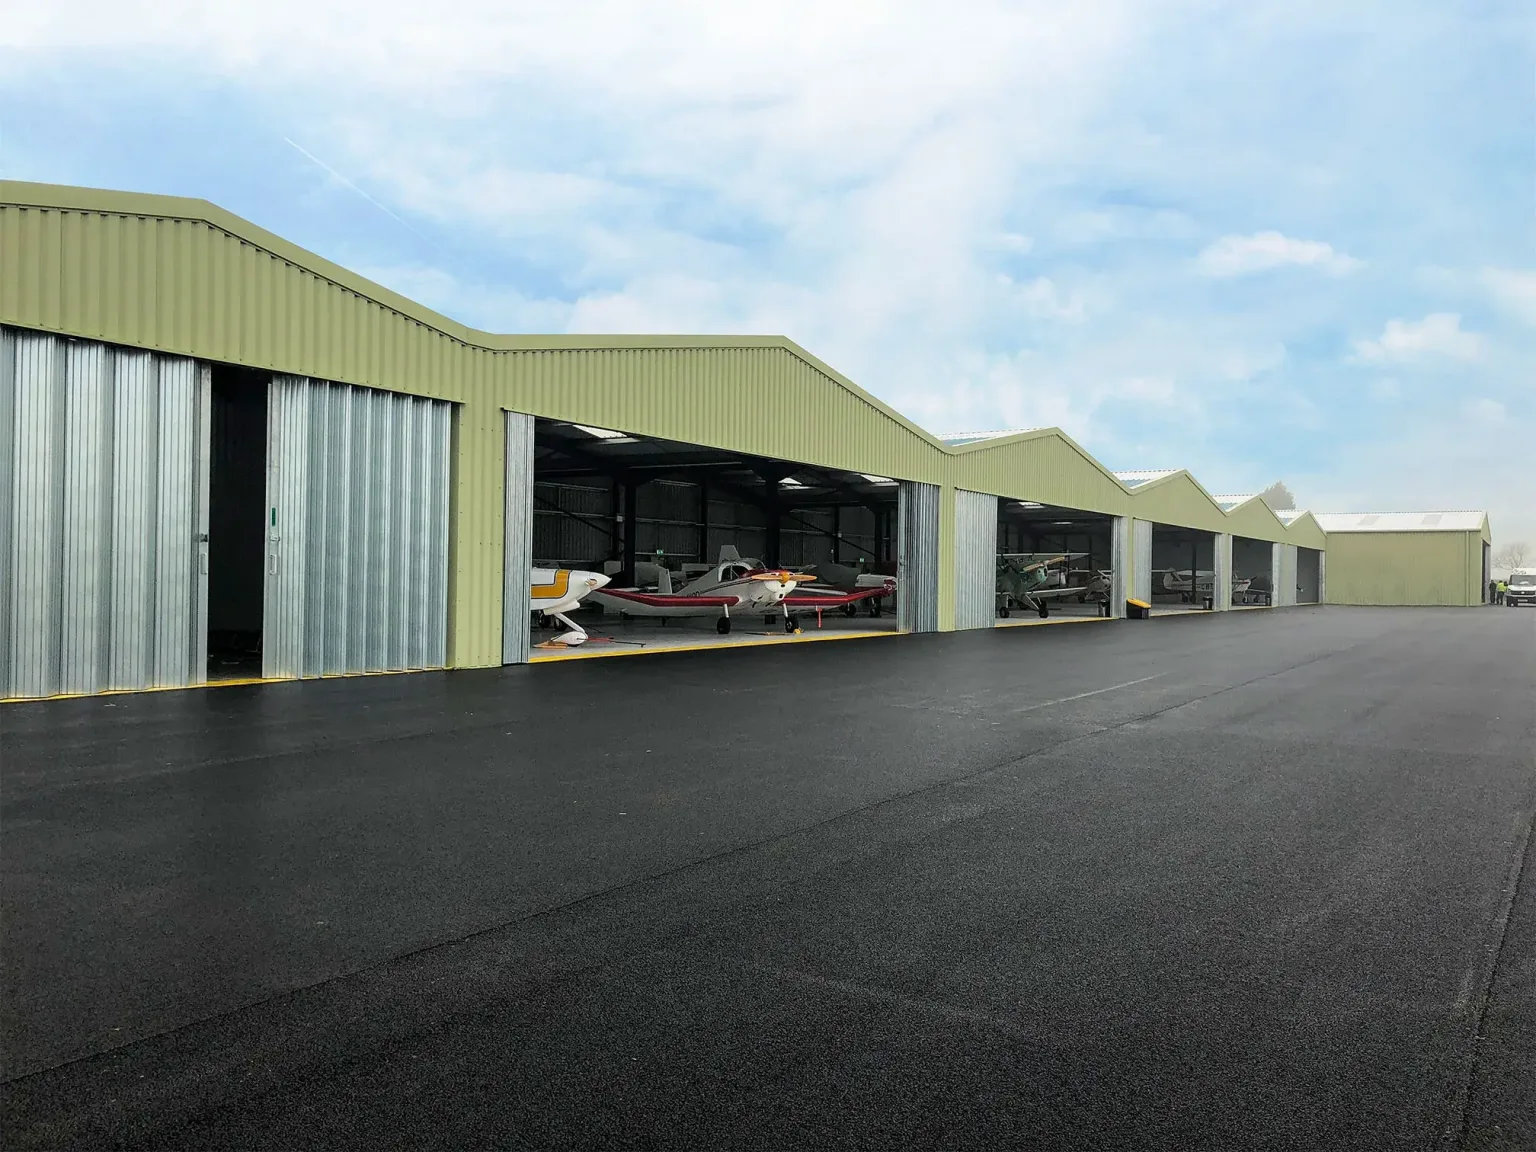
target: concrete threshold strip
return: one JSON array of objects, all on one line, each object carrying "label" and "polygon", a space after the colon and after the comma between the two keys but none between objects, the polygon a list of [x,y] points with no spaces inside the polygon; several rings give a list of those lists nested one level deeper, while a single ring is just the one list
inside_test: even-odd
[{"label": "concrete threshold strip", "polygon": [[1117,622],[1113,618],[1105,617],[1056,617],[1058,618],[1007,620],[998,620],[992,627],[999,628],[1042,627],[1073,624],[1100,624]]},{"label": "concrete threshold strip", "polygon": [[855,631],[832,634],[759,635],[737,637],[725,642],[707,640],[694,643],[669,644],[650,647],[639,645],[616,649],[589,650],[585,648],[534,648],[531,663],[537,664],[589,659],[645,655],[654,656],[667,653],[727,650],[772,645],[868,639],[907,635],[893,631]]},{"label": "concrete threshold strip", "polygon": [[373,677],[410,675],[430,671],[443,671],[447,669],[393,669],[351,673],[328,674],[316,677],[234,677],[217,679],[195,684],[123,689],[109,689],[84,693],[67,693],[44,697],[18,697],[0,698],[0,706],[45,703],[54,701],[213,689],[218,688],[301,682],[301,680],[335,680]]}]

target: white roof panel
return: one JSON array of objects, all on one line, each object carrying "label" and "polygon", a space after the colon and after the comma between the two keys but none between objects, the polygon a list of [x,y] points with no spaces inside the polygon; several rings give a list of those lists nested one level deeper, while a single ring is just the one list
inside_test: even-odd
[{"label": "white roof panel", "polygon": [[1257,493],[1247,493],[1245,494],[1233,494],[1213,495],[1212,499],[1225,511],[1229,511],[1237,506],[1254,498]]},{"label": "white roof panel", "polygon": [[1152,469],[1148,470],[1117,470],[1112,473],[1129,487],[1134,488],[1144,484],[1176,473],[1180,469]]},{"label": "white roof panel", "polygon": [[1324,532],[1350,532],[1479,531],[1487,513],[1471,510],[1444,511],[1368,513],[1314,513],[1315,519]]},{"label": "white roof panel", "polygon": [[1296,509],[1273,510],[1276,516],[1281,520],[1284,525],[1288,526],[1305,513]]},{"label": "white roof panel", "polygon": [[974,432],[948,433],[939,434],[938,439],[951,446],[959,446],[1031,432],[1044,430],[1039,428],[1022,428]]}]

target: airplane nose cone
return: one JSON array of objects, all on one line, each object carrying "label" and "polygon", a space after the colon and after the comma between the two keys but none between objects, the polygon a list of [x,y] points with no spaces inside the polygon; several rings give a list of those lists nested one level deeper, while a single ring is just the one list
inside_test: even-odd
[{"label": "airplane nose cone", "polygon": [[611,579],[609,576],[597,573],[586,573],[585,578],[586,582],[590,589],[595,590],[601,588],[609,583]]}]

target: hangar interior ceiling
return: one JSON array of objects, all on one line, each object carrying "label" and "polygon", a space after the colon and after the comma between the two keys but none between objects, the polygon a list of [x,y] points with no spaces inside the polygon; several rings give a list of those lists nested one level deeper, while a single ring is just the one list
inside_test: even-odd
[{"label": "hangar interior ceiling", "polygon": [[888,478],[787,462],[539,418],[534,424],[533,561],[538,566],[590,568],[620,576],[633,573],[636,560],[683,570],[714,565],[723,546],[734,546],[742,556],[789,567],[832,562],[895,575],[897,560],[897,482]]}]

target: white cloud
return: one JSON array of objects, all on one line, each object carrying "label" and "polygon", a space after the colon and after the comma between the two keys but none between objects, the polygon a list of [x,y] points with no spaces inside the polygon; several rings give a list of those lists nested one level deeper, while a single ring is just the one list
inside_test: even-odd
[{"label": "white cloud", "polygon": [[1330,459],[1326,472],[1296,476],[1292,488],[1303,493],[1310,507],[1349,510],[1478,509],[1489,513],[1495,543],[1517,539],[1536,540],[1536,509],[1526,497],[1517,477],[1529,450],[1532,409],[1482,398],[1469,403],[1426,405],[1433,418],[1417,421],[1401,408],[1389,420],[1386,436],[1357,442]]},{"label": "white cloud", "polygon": [[1484,268],[1480,275],[1481,283],[1499,306],[1527,324],[1536,325],[1536,271],[1495,268]]},{"label": "white cloud", "polygon": [[1479,423],[1501,426],[1508,420],[1508,411],[1506,405],[1492,398],[1482,397],[1468,402],[1465,406],[1465,413],[1473,420]]},{"label": "white cloud", "polygon": [[1454,313],[1433,313],[1416,322],[1399,319],[1388,320],[1379,339],[1355,341],[1352,362],[1366,364],[1415,362],[1437,357],[1468,361],[1477,359],[1483,350],[1484,338],[1479,334],[1462,330],[1460,314]]},{"label": "white cloud", "polygon": [[[1404,437],[1440,432],[1441,415],[1488,441],[1534,425],[1518,384],[1531,358],[1517,331],[1481,310],[1491,303],[1536,325],[1533,273],[1482,265],[1515,258],[1485,244],[1519,226],[1486,190],[1508,186],[1469,160],[1468,133],[1506,131],[1495,111],[1470,126],[1424,66],[1425,19],[1450,35],[1464,26],[1433,6],[1370,4],[999,0],[938,7],[913,0],[788,1],[759,10],[692,0],[643,7],[624,0],[445,0],[427,9],[398,0],[277,0],[219,7],[202,0],[13,0],[0,24],[0,99],[14,92],[25,109],[28,77],[135,127],[134,148],[43,147],[18,130],[3,143],[8,174],[205,194],[449,314],[494,331],[784,333],[928,427],[1060,424],[1104,459],[1186,463],[1213,488],[1234,491],[1286,471],[1287,430],[1313,427],[1301,450],[1366,447],[1401,424]],[[1426,471],[1408,454],[1381,454],[1357,483],[1362,504],[1474,502],[1494,472]],[[263,138],[290,135],[419,230],[417,246],[349,190],[262,153]],[[1448,313],[1392,322],[1354,358],[1402,378],[1369,382],[1320,359],[1338,327],[1367,334],[1386,316],[1417,316],[1430,307],[1459,308],[1493,345]],[[1310,270],[1310,293],[1287,277],[1253,277],[1240,295],[1192,282],[1191,270],[1219,281],[1286,266]],[[232,159],[255,157],[251,170],[206,165],[206,121],[180,106],[217,118]],[[1434,355],[1458,364],[1455,394],[1405,367]],[[1278,223],[1308,240],[1269,231],[1224,237],[1189,259],[1236,218]],[[1455,286],[1408,285],[1414,268],[1455,261]],[[1218,36],[1223,52],[1190,51],[1195,30]],[[1456,42],[1457,59],[1486,60],[1477,42]],[[1317,282],[1357,272],[1346,293]],[[1348,96],[1352,116],[1316,118]]]},{"label": "white cloud", "polygon": [[1230,235],[1222,238],[1203,250],[1197,259],[1197,267],[1205,275],[1218,278],[1227,278],[1266,271],[1285,266],[1311,267],[1334,276],[1347,274],[1363,266],[1360,260],[1337,251],[1329,243],[1291,238],[1275,231],[1266,231],[1247,236]]}]

